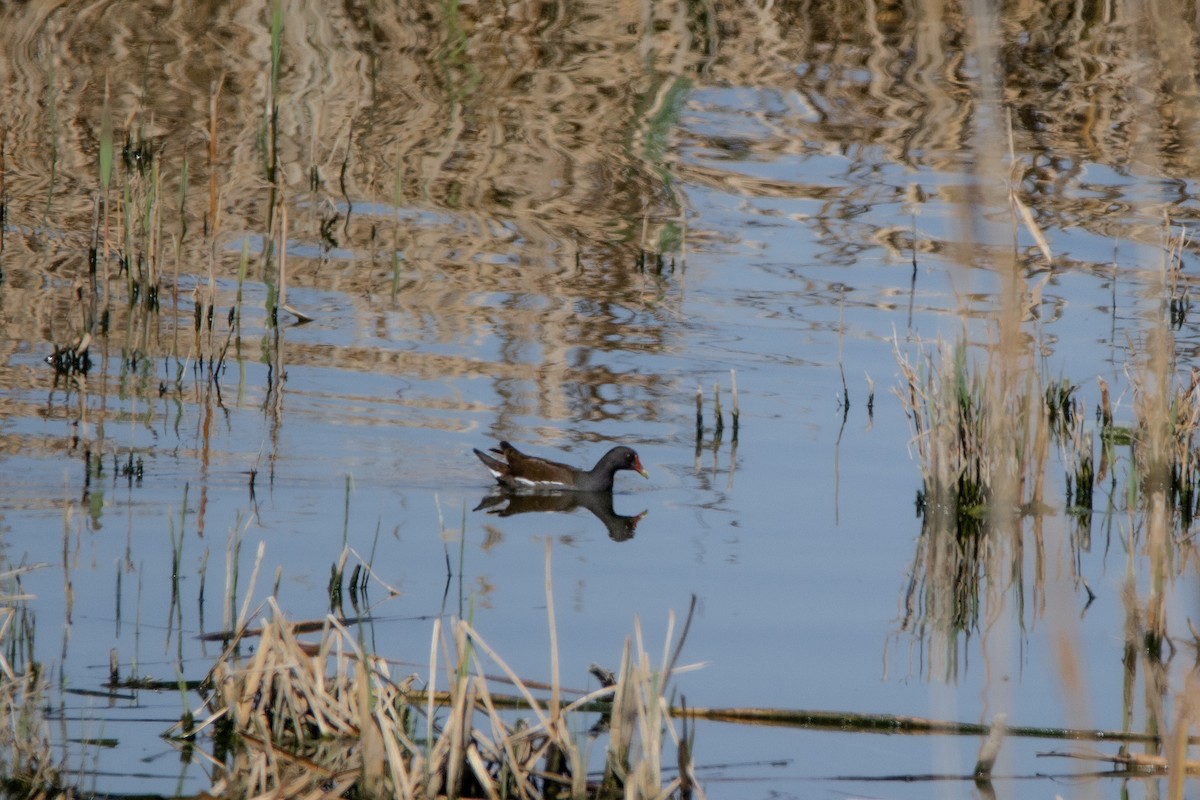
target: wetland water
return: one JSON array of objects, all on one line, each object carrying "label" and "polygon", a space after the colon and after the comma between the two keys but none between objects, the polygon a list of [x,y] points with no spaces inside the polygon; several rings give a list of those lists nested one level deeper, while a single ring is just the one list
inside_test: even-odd
[{"label": "wetland water", "polygon": [[[1165,579],[1144,563],[1141,507],[1128,499],[1129,449],[1118,447],[1085,515],[1064,508],[1065,468],[1045,463],[1045,504],[991,543],[967,602],[950,610],[921,561],[920,484],[894,356],[965,337],[983,353],[1007,276],[1020,282],[1029,362],[1043,381],[1070,380],[1090,410],[1108,383],[1119,422],[1132,423],[1130,374],[1148,330],[1168,332],[1184,377],[1198,346],[1194,316],[1168,315],[1159,292],[1165,225],[1195,227],[1199,120],[1194,5],[1006,5],[995,20],[922,1],[864,11],[862,4],[383,4],[354,9],[282,2],[279,68],[272,70],[272,4],[10,4],[0,14],[4,218],[0,290],[0,531],[6,570],[33,565],[6,592],[28,594],[29,658],[53,675],[52,727],[63,754],[98,791],[194,794],[208,787],[211,766],[184,762],[160,735],[180,717],[179,693],[103,689],[114,652],[122,675],[199,680],[221,648],[198,637],[224,628],[233,606],[271,596],[297,621],[329,612],[329,574],[346,549],[373,569],[362,603],[370,646],[405,672],[425,672],[433,619],[466,615],[522,677],[549,679],[543,561],[550,538],[563,683],[590,689],[589,663],[614,667],[637,618],[651,650],[661,646],[669,615],[699,600],[683,660],[706,664],[676,682],[692,707],[754,706],[915,715],[980,723],[1005,712],[1011,725],[1147,729],[1155,707],[1171,713],[1190,657],[1165,662],[1161,692],[1121,659],[1154,577],[1164,588],[1167,632],[1186,657],[1197,587],[1190,532],[1176,521]],[[979,741],[699,724],[694,755],[708,797],[883,795],[926,798],[930,784],[868,784],[876,775],[970,774]],[[493,483],[471,452],[499,441],[588,467],[614,442],[636,447],[651,479],[619,472],[612,513],[645,516],[625,538],[588,510],[502,516],[474,510]],[[996,795],[1159,794],[1165,780],[994,782]],[[997,774],[1073,774],[1093,767],[1034,758],[1062,743],[1009,739]],[[58,374],[44,359],[90,335],[87,374]],[[969,36],[976,23],[995,33],[993,82]],[[731,370],[736,370],[741,415],[736,442],[729,419]],[[1185,298],[1195,253],[1187,246],[1172,298]],[[1009,196],[1009,186],[1047,240],[1049,261]],[[952,797],[976,793],[969,780],[934,789]],[[111,183],[102,176],[108,127],[114,144]],[[725,428],[715,431],[713,385],[721,389]],[[1078,682],[1065,679],[1064,652],[1075,653]],[[695,394],[703,386],[704,426],[697,437]]]}]

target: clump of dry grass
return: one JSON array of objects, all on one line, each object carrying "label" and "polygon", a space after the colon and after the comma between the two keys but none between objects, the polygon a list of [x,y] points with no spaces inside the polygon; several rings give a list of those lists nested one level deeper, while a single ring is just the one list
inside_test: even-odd
[{"label": "clump of dry grass", "polygon": [[[17,591],[0,594],[0,727],[0,785],[6,795],[36,798],[61,797],[69,794],[62,781],[63,768],[55,759],[51,736],[43,711],[46,705],[47,683],[40,668],[33,662],[27,662],[23,669],[14,663],[28,656],[31,635],[30,624],[21,605],[26,598]],[[0,575],[0,582],[7,584],[22,570],[12,570]]]},{"label": "clump of dry grass", "polygon": [[[923,523],[904,596],[901,627],[923,639],[931,635],[943,646],[932,649],[947,679],[956,674],[962,636],[977,629],[987,601],[981,587],[990,583],[994,589],[1011,588],[1020,603],[1025,565],[1022,542],[1022,517],[1043,514],[1045,471],[1053,432],[1038,372],[1020,367],[1028,353],[1006,353],[1000,344],[986,349],[982,359],[973,360],[964,341],[950,347],[940,339],[932,352],[923,350],[911,358],[896,347],[895,354],[903,382],[896,388],[913,434],[912,445],[921,471],[922,485],[917,494],[917,510]],[[988,596],[999,603],[1000,591]]]},{"label": "clump of dry grass", "polygon": [[[229,647],[208,677],[207,717],[194,728],[180,731],[186,739],[209,727],[213,728],[215,778],[211,793],[220,796],[293,796],[302,792],[321,797],[380,796],[405,798],[446,797],[532,798],[689,797],[695,789],[688,744],[672,726],[666,692],[677,651],[655,668],[637,630],[633,643],[627,642],[615,682],[563,705],[553,651],[550,698],[539,697],[466,621],[435,622],[426,683],[419,689],[416,675],[394,679],[385,660],[364,650],[359,636],[331,616],[314,644],[301,643],[274,601],[268,601],[270,614],[253,657],[237,658],[236,645]],[[600,713],[609,739],[601,770],[589,773],[589,737],[573,733],[574,718],[584,711]],[[678,774],[668,781],[662,759],[666,736],[681,755]],[[515,696],[496,694],[484,665],[499,669],[518,692]]]},{"label": "clump of dry grass", "polygon": [[[1131,498],[1164,487],[1183,528],[1190,527],[1200,496],[1200,447],[1196,444],[1200,423],[1200,370],[1182,384],[1175,381],[1176,363],[1167,332],[1153,330],[1142,347],[1145,365],[1129,372],[1135,421],[1131,428],[1114,423],[1106,381],[1098,380],[1101,393],[1098,426],[1092,426],[1076,385],[1067,380],[1045,381],[1032,370],[1016,391],[1003,392],[998,409],[987,404],[1000,377],[993,358],[972,364],[967,355],[967,346],[961,342],[951,347],[940,339],[932,352],[920,352],[915,360],[895,348],[902,381],[895,391],[909,420],[922,479],[917,505],[924,515],[936,517],[960,536],[981,534],[998,477],[1004,470],[1018,476],[1017,510],[1028,512],[1043,508],[1041,485],[1047,441],[1056,442],[1066,474],[1067,505],[1077,514],[1090,512],[1095,481],[1106,474],[1113,445],[1131,445],[1134,469]],[[1094,457],[1096,435],[1102,447],[1098,474]]]},{"label": "clump of dry grass", "polygon": [[951,348],[939,339],[934,354],[920,353],[916,364],[896,346],[895,355],[903,381],[896,391],[909,421],[923,481],[917,504],[924,515],[935,514],[961,536],[981,534],[997,484],[1005,476],[1013,478],[1019,490],[1014,500],[1023,506],[1041,500],[1040,474],[1036,467],[1044,456],[1048,429],[1044,405],[1037,398],[1036,387],[1030,381],[1011,392],[1001,392],[999,408],[989,405],[988,398],[1000,376],[996,360],[989,358],[981,365],[969,362],[966,344],[960,343]]}]

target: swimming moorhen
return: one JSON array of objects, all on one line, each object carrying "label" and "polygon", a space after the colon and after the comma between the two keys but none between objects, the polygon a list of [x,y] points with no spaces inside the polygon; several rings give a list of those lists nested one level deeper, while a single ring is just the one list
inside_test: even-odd
[{"label": "swimming moorhen", "polygon": [[589,472],[557,462],[524,454],[504,440],[490,451],[501,457],[499,459],[475,448],[475,453],[502,486],[509,489],[536,489],[558,491],[611,492],[615,473],[621,470],[633,470],[648,478],[636,452],[629,447],[617,446],[608,451]]}]

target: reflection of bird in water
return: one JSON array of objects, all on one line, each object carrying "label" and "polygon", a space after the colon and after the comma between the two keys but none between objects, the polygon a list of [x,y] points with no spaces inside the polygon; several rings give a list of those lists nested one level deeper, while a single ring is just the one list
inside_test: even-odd
[{"label": "reflection of bird in water", "polygon": [[[583,507],[603,522],[610,538],[616,541],[625,541],[633,537],[638,523],[648,512],[644,511],[634,516],[621,516],[613,510],[613,496],[611,492],[558,491],[532,494],[493,493],[484,497],[474,510],[485,510],[503,517],[532,512],[570,512]],[[508,505],[501,506],[506,500]]]},{"label": "reflection of bird in water", "polygon": [[649,477],[636,452],[625,446],[615,447],[608,451],[591,470],[583,470],[561,463],[524,454],[505,440],[489,452],[500,457],[475,449],[475,453],[502,486],[511,490],[545,490],[591,492],[612,492],[615,472],[623,470],[636,471],[644,477]]}]

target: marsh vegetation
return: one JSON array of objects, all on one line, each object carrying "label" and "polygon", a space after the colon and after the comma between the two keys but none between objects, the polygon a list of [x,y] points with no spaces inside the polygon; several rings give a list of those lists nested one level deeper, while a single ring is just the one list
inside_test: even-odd
[{"label": "marsh vegetation", "polygon": [[[273,1],[234,8],[119,3],[0,11],[0,682],[0,768],[11,794],[155,792],[175,796],[721,797],[836,791],[926,797],[929,775],[984,795],[1020,794],[1036,774],[1070,775],[1047,792],[1184,797],[1196,708],[1194,620],[1200,341],[1191,303],[1196,208],[1195,6],[999,6],[707,3],[304,6]],[[608,504],[483,505],[491,483],[469,451],[502,438],[588,465],[614,443],[636,446],[653,482],[620,486]]]}]

